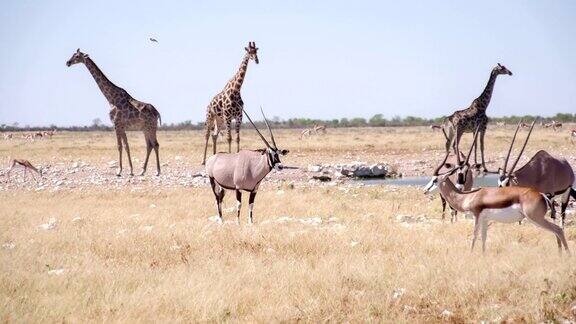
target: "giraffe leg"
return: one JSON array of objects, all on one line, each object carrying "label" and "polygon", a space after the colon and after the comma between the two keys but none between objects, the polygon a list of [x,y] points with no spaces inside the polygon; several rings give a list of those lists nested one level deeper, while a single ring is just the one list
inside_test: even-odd
[{"label": "giraffe leg", "polygon": [[231,129],[231,120],[228,120],[226,123],[226,133],[228,145],[228,152],[231,153],[231,144],[232,140]]},{"label": "giraffe leg", "polygon": [[130,171],[130,176],[133,176],[133,166],[132,164],[130,151],[129,147],[126,133],[124,132],[122,135],[122,140],[127,154],[127,158],[129,163]]},{"label": "giraffe leg", "polygon": [[242,117],[238,117],[236,120],[235,125],[236,136],[237,152],[239,152],[240,148],[240,132],[242,121]]},{"label": "giraffe leg", "polygon": [[122,163],[122,137],[121,132],[117,131],[116,133],[117,139],[117,144],[119,156],[119,167],[116,175],[119,177],[120,176],[121,176],[123,166]]},{"label": "giraffe leg", "polygon": [[463,132],[457,129],[456,132],[454,146],[454,154],[455,154],[457,158],[457,162],[460,167],[461,164],[461,158],[459,152],[459,143],[463,134]]},{"label": "giraffe leg", "polygon": [[[212,123],[212,119],[208,115],[205,126],[206,127],[205,132],[205,144],[203,160],[202,165],[205,165],[206,161],[207,150],[209,137],[210,137],[210,130]],[[216,148],[216,143],[213,143],[214,148],[213,146],[214,152]]]},{"label": "giraffe leg", "polygon": [[149,134],[146,134],[145,132],[146,151],[147,150],[142,172],[139,176],[143,176],[145,173],[146,172],[150,154],[152,150],[153,144],[151,141]]},{"label": "giraffe leg", "polygon": [[152,135],[151,139],[155,153],[157,170],[156,176],[160,176],[161,172],[161,169],[159,157],[159,144],[157,140],[156,134],[155,130]]},{"label": "giraffe leg", "polygon": [[485,131],[486,129],[482,130],[481,130],[479,135],[480,137],[480,146],[481,160],[483,171],[483,172],[487,173],[488,171],[488,170],[485,163],[484,148],[484,143]]}]

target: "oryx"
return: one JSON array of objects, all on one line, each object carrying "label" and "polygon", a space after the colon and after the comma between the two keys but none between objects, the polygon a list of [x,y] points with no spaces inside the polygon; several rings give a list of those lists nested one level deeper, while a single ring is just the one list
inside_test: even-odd
[{"label": "oryx", "polygon": [[271,146],[244,110],[244,113],[266,146],[266,149],[254,150],[241,150],[236,153],[218,153],[207,159],[206,166],[206,172],[210,180],[210,183],[216,199],[218,214],[221,222],[223,221],[222,214],[222,203],[225,193],[225,189],[236,191],[237,209],[237,219],[239,224],[241,204],[241,191],[246,191],[250,193],[249,198],[249,222],[253,224],[253,204],[258,189],[261,182],[272,169],[279,171],[284,168],[279,157],[285,155],[290,151],[278,149],[272,131],[262,110],[261,110],[266,125],[269,131],[272,144]]},{"label": "oryx", "polygon": [[[511,186],[530,187],[535,189],[551,198],[561,194],[561,225],[564,226],[565,212],[570,196],[576,199],[576,192],[572,187],[575,180],[574,172],[570,164],[564,159],[555,158],[543,150],[538,151],[524,166],[515,171],[515,168],[527,144],[535,123],[534,121],[518,156],[509,171],[506,170],[510,155],[520,124],[518,126],[515,132],[502,168],[498,170],[499,176],[498,183],[499,187]],[[552,215],[553,220],[556,217]]]}]

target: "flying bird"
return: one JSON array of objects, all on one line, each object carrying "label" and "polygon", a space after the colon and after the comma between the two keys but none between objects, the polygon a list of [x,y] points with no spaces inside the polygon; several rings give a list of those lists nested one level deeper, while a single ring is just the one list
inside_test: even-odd
[{"label": "flying bird", "polygon": [[154,38],[149,38],[151,42],[152,42],[159,43],[157,42],[159,41]]}]

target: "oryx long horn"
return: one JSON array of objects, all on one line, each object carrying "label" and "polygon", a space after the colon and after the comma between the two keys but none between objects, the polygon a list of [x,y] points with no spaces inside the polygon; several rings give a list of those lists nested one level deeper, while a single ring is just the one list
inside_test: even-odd
[{"label": "oryx long horn", "polygon": [[480,125],[478,125],[474,133],[474,136],[473,141],[465,161],[464,165],[467,165],[473,149],[476,144],[479,131]]},{"label": "oryx long horn", "polygon": [[503,172],[506,172],[506,170],[509,158],[515,141],[515,139],[521,124],[523,123],[523,119],[521,119],[517,126],[511,143],[506,157],[504,162],[503,169],[502,167]]},{"label": "oryx long horn", "polygon": [[277,149],[277,146],[275,142],[274,136],[270,127],[263,111],[262,106],[261,107],[261,112],[263,116],[265,123],[269,131],[271,138],[273,144],[275,149]]},{"label": "oryx long horn", "polygon": [[272,148],[268,142],[265,138],[260,132],[247,113],[244,109],[242,109],[244,113],[258,134],[264,142],[265,144],[268,148]]},{"label": "oryx long horn", "polygon": [[537,117],[533,122],[530,129],[522,148],[516,160],[512,166],[509,172],[510,175],[514,170],[522,155],[529,139],[533,129],[537,120]]},{"label": "oryx long horn", "polygon": [[433,176],[438,176],[439,174],[440,169],[443,167],[447,160],[449,155],[449,151],[447,151],[445,156],[443,160],[438,166],[435,170],[433,174]]}]

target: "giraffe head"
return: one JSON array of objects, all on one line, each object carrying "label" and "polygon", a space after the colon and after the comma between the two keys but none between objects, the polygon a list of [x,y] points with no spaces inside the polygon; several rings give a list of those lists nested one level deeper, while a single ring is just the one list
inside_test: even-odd
[{"label": "giraffe head", "polygon": [[66,64],[69,68],[70,66],[78,63],[84,63],[86,58],[88,58],[88,55],[86,54],[81,52],[80,49],[77,49],[77,50],[72,56],[66,63]]},{"label": "giraffe head", "polygon": [[502,74],[512,75],[512,72],[505,67],[505,66],[498,63],[498,65],[493,69],[493,73],[495,73],[499,75]]},{"label": "giraffe head", "polygon": [[249,58],[254,60],[257,65],[259,62],[257,54],[258,49],[255,44],[255,42],[249,42],[249,46],[244,48],[249,56]]}]

